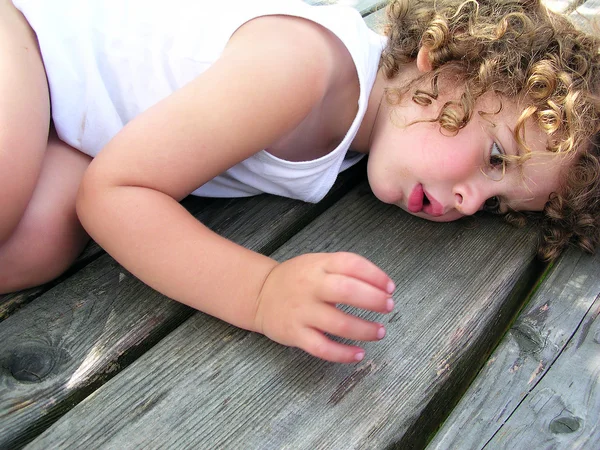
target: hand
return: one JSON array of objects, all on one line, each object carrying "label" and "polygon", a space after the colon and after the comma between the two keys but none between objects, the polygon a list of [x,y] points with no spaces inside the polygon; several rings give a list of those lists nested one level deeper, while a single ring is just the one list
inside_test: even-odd
[{"label": "hand", "polygon": [[383,338],[386,332],[383,325],[362,319],[339,310],[335,305],[342,304],[388,314],[393,308],[392,294],[395,285],[384,272],[365,258],[351,253],[323,253],[301,255],[275,266],[266,278],[258,298],[255,319],[255,329],[278,343],[298,347],[317,357],[330,361],[350,363],[362,360],[365,353],[362,348],[333,341],[323,333],[327,333],[352,340],[373,341]]}]

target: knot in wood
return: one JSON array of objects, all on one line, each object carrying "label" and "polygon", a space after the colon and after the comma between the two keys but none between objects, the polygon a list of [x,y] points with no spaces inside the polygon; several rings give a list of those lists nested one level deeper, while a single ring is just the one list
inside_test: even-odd
[{"label": "knot in wood", "polygon": [[580,428],[581,424],[581,419],[577,417],[570,415],[564,415],[553,419],[550,423],[549,428],[552,433],[556,434],[560,434],[571,433],[575,432]]},{"label": "knot in wood", "polygon": [[8,363],[8,369],[13,377],[19,382],[28,383],[39,383],[49,375],[55,367],[56,361],[56,353],[52,348],[34,347],[24,348],[16,350],[12,353]]},{"label": "knot in wood", "polygon": [[510,331],[511,334],[517,343],[522,354],[534,354],[540,352],[544,346],[544,340],[535,326],[525,321],[517,322]]}]

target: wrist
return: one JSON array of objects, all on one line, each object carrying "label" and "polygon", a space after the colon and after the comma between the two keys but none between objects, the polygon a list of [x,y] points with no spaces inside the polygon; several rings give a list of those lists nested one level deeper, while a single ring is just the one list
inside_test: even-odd
[{"label": "wrist", "polygon": [[275,268],[279,266],[279,262],[273,261],[273,264],[266,273],[263,279],[254,303],[253,312],[253,318],[252,322],[253,326],[251,331],[253,331],[264,335],[265,333],[264,329],[265,309],[268,308],[267,301],[264,299],[268,296],[269,284],[269,280],[273,273]]}]

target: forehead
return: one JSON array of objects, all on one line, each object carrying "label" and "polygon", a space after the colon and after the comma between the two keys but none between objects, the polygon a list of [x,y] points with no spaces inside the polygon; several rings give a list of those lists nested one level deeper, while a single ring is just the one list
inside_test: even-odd
[{"label": "forehead", "polygon": [[480,126],[493,129],[493,133],[508,158],[507,168],[502,179],[504,203],[511,209],[521,211],[542,211],[551,194],[560,192],[566,173],[575,163],[575,157],[554,153],[548,150],[549,136],[533,118],[520,119],[527,107],[526,103],[500,97],[494,94],[489,93],[484,95],[478,100],[475,110]]},{"label": "forehead", "polygon": [[[518,125],[521,116],[525,108],[523,104],[509,99],[502,99],[502,110],[493,116],[492,120],[506,141],[506,153],[519,159],[509,163],[507,174],[508,189],[507,204],[512,209],[523,211],[542,211],[551,194],[561,191],[563,181],[568,170],[575,162],[573,157],[555,153],[548,150],[549,136],[533,118],[528,118]],[[500,100],[496,99],[495,104],[498,105]]]},{"label": "forehead", "polygon": [[486,93],[480,97],[475,105],[475,114],[480,115],[484,121],[488,122],[490,126],[504,128],[509,131],[517,146],[515,155],[520,156],[525,156],[528,152],[537,153],[546,153],[555,154],[547,150],[550,148],[550,137],[548,133],[543,130],[540,122],[536,119],[536,115],[527,111],[532,107],[530,102],[526,100],[516,100],[499,96],[493,93]]},{"label": "forehead", "polygon": [[562,155],[557,155],[546,150],[543,152],[535,153],[519,167],[511,169],[507,173],[506,205],[515,210],[524,211],[542,211],[551,194],[560,192],[565,173],[573,162],[572,158],[567,158]]}]

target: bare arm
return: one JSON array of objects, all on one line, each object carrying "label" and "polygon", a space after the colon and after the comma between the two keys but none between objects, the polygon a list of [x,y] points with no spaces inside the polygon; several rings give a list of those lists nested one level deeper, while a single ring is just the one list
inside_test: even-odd
[{"label": "bare arm", "polygon": [[[109,144],[91,165],[83,181],[77,205],[81,221],[93,238],[130,271],[150,286],[170,297],[243,328],[265,333],[263,313],[257,321],[259,303],[272,304],[272,292],[264,302],[264,284],[278,266],[274,260],[243,248],[215,234],[200,223],[177,202],[196,188],[235,164],[264,148],[296,127],[325,94],[335,69],[334,59],[324,32],[313,24],[298,19],[267,17],[251,21],[236,32],[221,58],[205,73],[128,124]],[[382,272],[377,280],[384,284],[388,281]],[[278,342],[297,345],[282,338]]]}]

